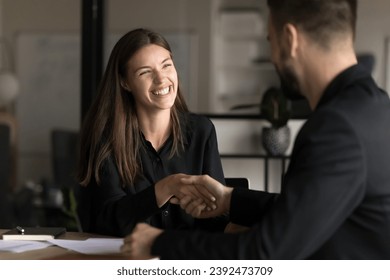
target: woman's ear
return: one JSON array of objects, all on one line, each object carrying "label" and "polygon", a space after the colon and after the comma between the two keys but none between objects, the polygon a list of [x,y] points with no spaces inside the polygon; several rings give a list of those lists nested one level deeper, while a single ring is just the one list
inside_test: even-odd
[{"label": "woman's ear", "polygon": [[287,48],[288,52],[291,57],[295,57],[297,54],[297,49],[299,44],[298,39],[298,34],[296,26],[292,25],[294,24],[287,23],[284,27],[283,31],[286,39]]},{"label": "woman's ear", "polygon": [[131,91],[127,84],[122,80],[120,82],[121,87],[126,90],[126,91],[131,92]]}]

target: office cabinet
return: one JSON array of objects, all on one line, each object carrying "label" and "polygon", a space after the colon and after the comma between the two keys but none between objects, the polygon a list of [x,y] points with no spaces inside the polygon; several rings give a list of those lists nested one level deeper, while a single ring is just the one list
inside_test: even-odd
[{"label": "office cabinet", "polygon": [[259,104],[264,91],[270,87],[279,85],[279,80],[273,65],[270,60],[270,51],[269,44],[267,40],[267,24],[268,16],[265,4],[260,1],[230,1],[216,0],[213,7],[212,36],[211,40],[212,44],[212,87],[210,97],[211,111],[215,113],[224,113],[228,112],[237,105],[246,104]]}]

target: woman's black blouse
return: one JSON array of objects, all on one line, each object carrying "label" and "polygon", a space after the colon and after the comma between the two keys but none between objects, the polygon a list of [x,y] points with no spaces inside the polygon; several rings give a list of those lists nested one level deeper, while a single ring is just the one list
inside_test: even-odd
[{"label": "woman's black blouse", "polygon": [[158,209],[155,194],[154,183],[171,174],[182,173],[196,175],[207,174],[224,184],[224,176],[218,149],[215,127],[209,119],[203,116],[190,113],[183,116],[181,124],[185,137],[185,151],[181,151],[178,155],[170,156],[173,139],[169,138],[159,151],[155,150],[149,141],[143,139],[143,147],[140,152],[140,159],[142,166],[142,176],[137,177],[135,185],[122,187],[120,177],[114,160],[107,159],[100,172],[101,182],[98,186],[94,180],[86,187],[81,187],[80,201],[78,203],[78,210],[84,231],[92,232],[114,236],[124,236],[130,233],[137,222],[146,222],[153,226],[164,229],[203,229],[213,231],[223,230],[228,220],[224,217],[211,219],[194,219],[183,211],[179,206],[168,203]]}]

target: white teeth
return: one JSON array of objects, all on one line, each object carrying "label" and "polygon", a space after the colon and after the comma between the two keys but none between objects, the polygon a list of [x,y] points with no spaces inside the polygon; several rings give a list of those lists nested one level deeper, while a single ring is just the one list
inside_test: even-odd
[{"label": "white teeth", "polygon": [[154,95],[165,95],[169,93],[170,87],[166,87],[166,88],[160,90],[154,91],[153,92]]}]

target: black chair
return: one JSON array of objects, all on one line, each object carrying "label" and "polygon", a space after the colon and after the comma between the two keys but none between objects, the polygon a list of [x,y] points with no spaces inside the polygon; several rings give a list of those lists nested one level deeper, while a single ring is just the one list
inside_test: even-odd
[{"label": "black chair", "polygon": [[53,174],[55,183],[63,187],[71,187],[75,185],[75,181],[74,176],[76,171],[78,152],[78,140],[79,136],[78,132],[69,130],[57,129],[52,131],[51,135],[52,153]]},{"label": "black chair", "polygon": [[15,217],[13,204],[12,197],[10,190],[10,172],[11,168],[10,164],[11,160],[11,154],[10,127],[5,124],[0,124],[0,228],[8,228],[14,226],[14,219]]},{"label": "black chair", "polygon": [[243,177],[227,177],[226,179],[225,177],[226,186],[231,187],[236,187],[249,189],[249,181],[247,178]]},{"label": "black chair", "polygon": [[11,154],[10,135],[10,128],[9,126],[4,124],[0,124],[0,190],[3,191],[7,191],[9,190],[10,178],[10,158]]},{"label": "black chair", "polygon": [[78,231],[81,231],[81,227],[78,216],[76,212],[76,204],[79,196],[78,185],[75,177],[77,165],[79,133],[78,131],[63,129],[54,129],[51,133],[52,159],[54,186],[61,189],[64,199],[64,206],[67,212],[71,212],[74,217]]}]

